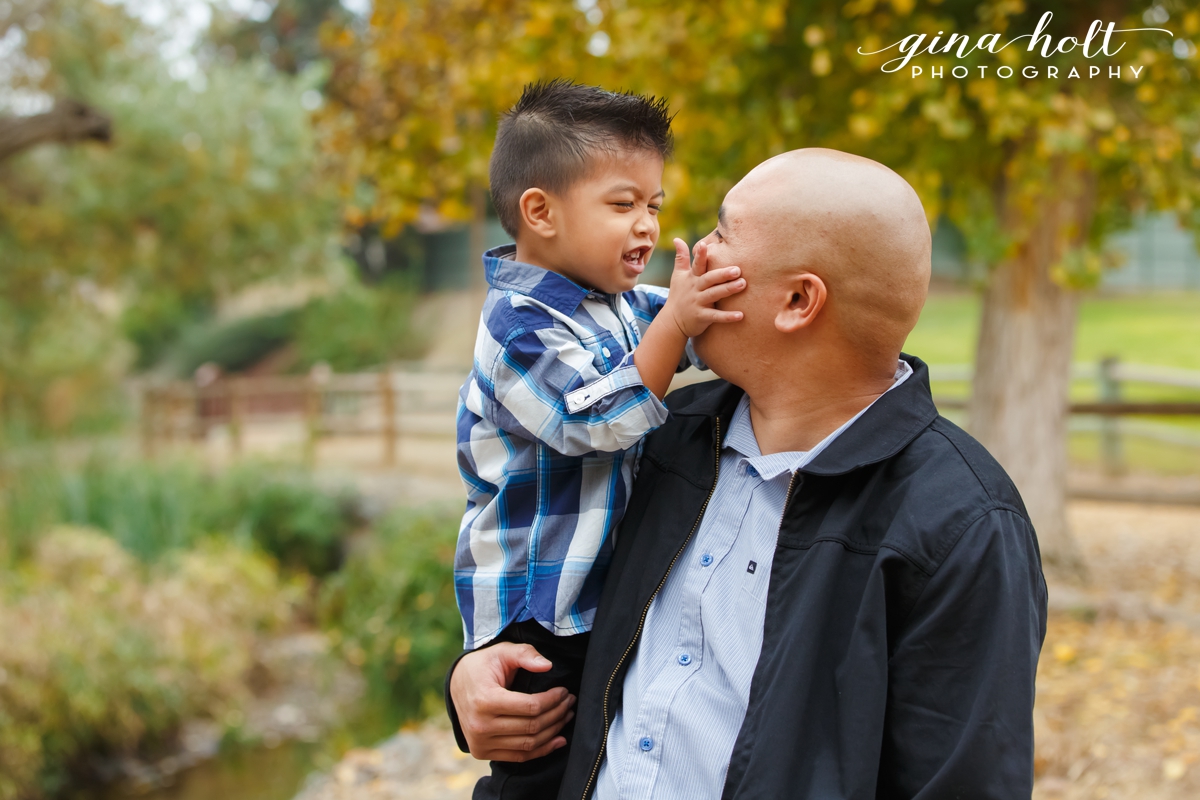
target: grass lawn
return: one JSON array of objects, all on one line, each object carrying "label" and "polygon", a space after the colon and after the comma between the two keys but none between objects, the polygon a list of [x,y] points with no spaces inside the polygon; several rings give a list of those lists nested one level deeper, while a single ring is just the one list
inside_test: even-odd
[{"label": "grass lawn", "polygon": [[[1200,292],[1179,292],[1128,296],[1091,296],[1085,299],[1081,309],[1075,352],[1075,362],[1093,362],[1112,354],[1129,363],[1160,365],[1200,370]],[[932,364],[961,364],[973,362],[980,310],[979,295],[972,293],[930,295],[917,327],[908,338],[905,350]]]}]

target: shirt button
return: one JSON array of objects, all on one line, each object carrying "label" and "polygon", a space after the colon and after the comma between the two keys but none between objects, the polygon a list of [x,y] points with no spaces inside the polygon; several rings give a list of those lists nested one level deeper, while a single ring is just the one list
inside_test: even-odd
[{"label": "shirt button", "polygon": [[678,656],[678,663],[681,665],[686,666],[690,664],[692,659],[689,653],[683,653]]},{"label": "shirt button", "polygon": [[645,737],[640,740],[639,745],[641,750],[647,752],[652,750],[654,744],[652,739],[649,737]]},{"label": "shirt button", "polygon": [[700,557],[700,563],[702,567],[706,567],[710,566],[713,562],[713,555],[706,553]]},{"label": "shirt button", "polygon": [[607,358],[611,356],[611,352],[609,348],[603,346],[602,350],[602,354]]},{"label": "shirt button", "polygon": [[759,477],[759,473],[753,465],[747,464],[746,470],[748,474],[752,477]]}]

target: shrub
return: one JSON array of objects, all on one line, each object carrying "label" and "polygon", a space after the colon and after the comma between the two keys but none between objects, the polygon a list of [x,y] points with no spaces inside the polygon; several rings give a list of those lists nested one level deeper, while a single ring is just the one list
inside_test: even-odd
[{"label": "shrub", "polygon": [[16,557],[29,553],[41,531],[59,522],[102,529],[138,558],[149,563],[172,551],[186,548],[209,535],[228,535],[243,543],[256,543],[286,566],[321,575],[338,568],[344,540],[358,522],[355,496],[350,491],[320,487],[310,473],[250,462],[213,476],[191,462],[123,462],[111,456],[95,455],[76,469],[60,469],[48,462],[15,470],[0,494],[0,541]]},{"label": "shrub", "polygon": [[206,293],[188,294],[167,286],[155,286],[139,291],[122,313],[119,321],[121,332],[137,348],[137,358],[133,365],[135,369],[147,369],[158,363],[189,329],[199,325],[212,311],[213,301]]},{"label": "shrub", "polygon": [[328,363],[335,371],[353,371],[376,366],[393,360],[416,359],[424,354],[426,341],[414,327],[412,319],[419,300],[418,294],[399,287],[352,287],[336,294],[314,300],[304,310],[297,325],[296,340],[299,367],[307,367],[318,362]]},{"label": "shrub", "polygon": [[461,651],[463,635],[453,589],[453,559],[459,517],[446,514],[397,511],[382,519],[371,535],[351,554],[342,570],[325,582],[318,601],[318,615],[351,662],[363,667],[371,681],[388,687],[400,710],[409,714],[430,712],[441,696],[446,667]]},{"label": "shrub", "polygon": [[261,465],[245,464],[233,468],[217,480],[217,490],[213,493],[220,501],[212,508],[207,527],[212,530],[229,530],[240,536],[248,537],[287,567],[303,570],[315,576],[322,576],[335,570],[341,565],[345,540],[352,529],[361,522],[357,512],[357,497],[347,489],[331,489],[318,486],[310,474],[298,471],[267,471]]},{"label": "shrub", "polygon": [[[419,295],[401,285],[392,284],[370,287],[354,283],[333,294],[313,299],[303,306],[276,313],[230,320],[211,320],[183,332],[178,342],[169,348],[168,358],[176,374],[189,378],[200,365],[213,362],[229,373],[245,370],[286,345],[295,345],[295,357],[288,362],[293,370],[305,370],[319,362],[327,363],[335,370],[343,372],[367,369],[395,360],[416,359],[424,354],[427,342],[413,324],[413,314],[419,302]],[[150,352],[145,345],[140,345],[142,354]]]},{"label": "shrub", "polygon": [[229,373],[247,369],[293,339],[299,311],[289,310],[281,313],[236,319],[231,321],[214,321],[185,333],[173,354],[177,374],[190,377],[198,367],[210,361]]},{"label": "shrub", "polygon": [[43,537],[19,572],[6,575],[0,594],[0,744],[0,800],[40,797],[56,791],[82,756],[97,752],[129,754],[168,740],[184,719],[206,716],[219,719],[240,707],[248,696],[246,681],[258,637],[290,622],[303,595],[302,586],[282,584],[269,560],[226,541],[208,540],[149,569],[140,564],[107,535],[94,530],[60,527]]}]

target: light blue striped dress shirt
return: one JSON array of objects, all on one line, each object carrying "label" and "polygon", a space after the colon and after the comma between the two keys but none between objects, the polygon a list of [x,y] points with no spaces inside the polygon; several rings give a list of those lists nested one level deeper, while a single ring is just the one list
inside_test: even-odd
[{"label": "light blue striped dress shirt", "polygon": [[[615,712],[595,793],[596,800],[699,800],[720,798],[731,753],[748,705],[750,686],[762,645],[766,598],[778,531],[792,475],[818,455],[862,415],[861,411],[809,451],[761,455],[751,424],[748,398],[744,397],[735,412],[722,449],[717,485],[700,526],[650,608],[636,655],[625,676],[622,706]],[[891,391],[912,374],[911,366],[900,361]]]}]

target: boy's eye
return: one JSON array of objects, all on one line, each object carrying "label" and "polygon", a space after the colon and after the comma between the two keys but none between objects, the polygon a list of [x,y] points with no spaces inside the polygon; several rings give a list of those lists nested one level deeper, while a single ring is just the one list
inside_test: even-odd
[{"label": "boy's eye", "polygon": [[624,208],[632,209],[634,206],[634,202],[618,202],[613,204],[615,205]]},{"label": "boy's eye", "polygon": [[660,205],[650,204],[649,207],[652,212],[656,214],[660,211],[661,207]]}]

